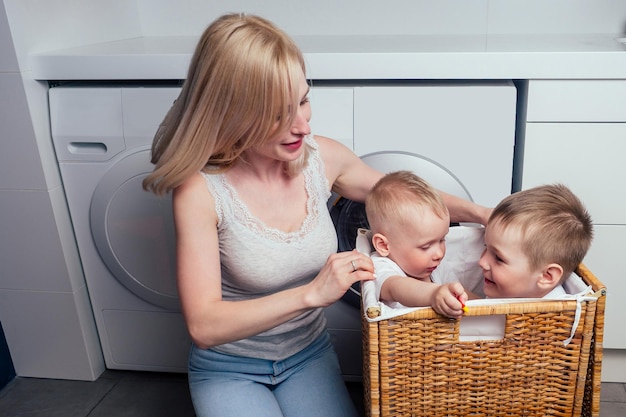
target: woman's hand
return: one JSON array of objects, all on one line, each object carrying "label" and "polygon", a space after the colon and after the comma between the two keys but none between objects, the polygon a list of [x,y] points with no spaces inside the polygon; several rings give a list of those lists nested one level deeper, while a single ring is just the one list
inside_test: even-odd
[{"label": "woman's hand", "polygon": [[341,298],[350,287],[354,283],[358,281],[374,280],[374,266],[369,256],[362,254],[355,250],[332,254],[329,258],[314,280],[308,285],[310,289],[308,299],[311,307],[325,307],[335,302]]}]

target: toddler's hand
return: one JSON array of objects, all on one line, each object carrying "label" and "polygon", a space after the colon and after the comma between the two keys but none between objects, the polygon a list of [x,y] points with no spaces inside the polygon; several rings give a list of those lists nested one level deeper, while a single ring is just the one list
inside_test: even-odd
[{"label": "toddler's hand", "polygon": [[463,287],[460,283],[456,282],[457,283],[444,284],[439,286],[432,295],[431,304],[432,308],[438,313],[447,317],[454,318],[458,318],[462,316],[464,312],[463,307],[468,298],[468,296]]}]

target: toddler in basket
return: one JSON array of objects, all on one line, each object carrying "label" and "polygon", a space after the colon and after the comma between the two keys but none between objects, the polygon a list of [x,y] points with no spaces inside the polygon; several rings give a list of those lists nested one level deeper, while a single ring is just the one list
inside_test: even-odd
[{"label": "toddler in basket", "polygon": [[485,249],[479,261],[484,275],[484,294],[490,298],[558,298],[566,293],[561,284],[582,261],[590,246],[593,236],[593,227],[591,217],[582,203],[566,186],[558,184],[540,186],[517,192],[504,199],[493,209],[485,229]]},{"label": "toddler in basket", "polygon": [[375,252],[371,255],[376,274],[376,297],[392,308],[430,306],[438,313],[450,317],[460,317],[463,313],[463,304],[469,296],[459,282],[438,285],[435,272],[446,252],[445,238],[449,231],[450,217],[447,209],[438,192],[421,178],[409,171],[398,171],[387,174],[376,183],[366,198],[365,205],[366,213],[372,234],[371,243]]}]

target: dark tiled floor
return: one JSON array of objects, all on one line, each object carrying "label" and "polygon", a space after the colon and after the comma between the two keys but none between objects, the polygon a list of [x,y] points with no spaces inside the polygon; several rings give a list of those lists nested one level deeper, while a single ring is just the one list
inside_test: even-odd
[{"label": "dark tiled floor", "polygon": [[[0,393],[0,417],[164,417],[194,417],[187,386],[186,375],[178,374],[120,371],[106,371],[96,382],[89,382],[28,378],[15,378]],[[602,383],[600,417],[626,417],[626,384],[618,383]],[[360,383],[348,382],[348,386],[359,409],[363,414],[362,387]]]},{"label": "dark tiled floor", "polygon": [[[186,374],[120,371],[107,370],[98,380],[91,382],[30,378],[14,378],[0,393],[0,417],[195,417],[188,390]],[[347,382],[348,387],[363,416],[362,387],[361,383]]]},{"label": "dark tiled floor", "polygon": [[159,417],[163,416],[190,417],[195,416],[187,388],[186,374],[167,374],[143,372],[106,371],[97,381],[91,382],[28,378],[17,378],[10,382],[0,394],[0,417],[122,417],[140,417],[144,416]]}]

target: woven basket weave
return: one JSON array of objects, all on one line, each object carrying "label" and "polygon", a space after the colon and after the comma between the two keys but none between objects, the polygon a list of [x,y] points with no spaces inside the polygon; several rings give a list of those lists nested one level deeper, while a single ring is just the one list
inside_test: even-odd
[{"label": "woven basket weave", "polygon": [[451,320],[438,315],[430,307],[387,320],[369,322],[363,319],[364,347],[364,385],[367,416],[516,416],[599,416],[603,328],[606,288],[582,263],[576,272],[595,292],[592,300],[582,302],[582,313],[572,341],[566,347],[562,342],[570,336],[577,306],[576,300],[524,302],[472,307],[467,316],[506,315],[505,336],[500,340],[459,342],[459,320]]}]

